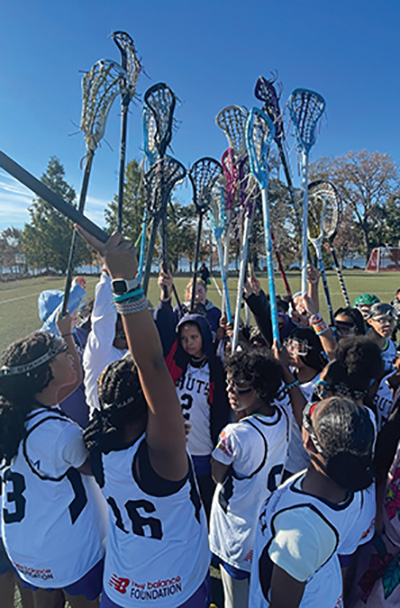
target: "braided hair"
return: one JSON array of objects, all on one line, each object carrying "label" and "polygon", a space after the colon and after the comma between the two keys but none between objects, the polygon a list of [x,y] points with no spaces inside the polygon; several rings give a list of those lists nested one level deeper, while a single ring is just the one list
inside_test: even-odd
[{"label": "braided hair", "polygon": [[147,404],[140,383],[136,366],[130,356],[125,357],[108,365],[98,379],[98,392],[101,409],[95,411],[92,419],[84,433],[84,439],[89,452],[97,451],[107,453],[120,447],[123,443],[123,429],[126,424],[147,417]]},{"label": "braided hair", "polygon": [[[39,405],[34,396],[47,387],[53,378],[49,359],[33,369],[28,371],[10,375],[0,375],[0,460],[5,459],[6,465],[17,453],[19,444],[25,435],[25,423],[27,414],[35,407]],[[27,337],[11,344],[3,353],[1,359],[2,367],[11,368],[28,364],[46,354],[52,346],[55,337],[45,332],[35,332]]]},{"label": "braided hair", "polygon": [[319,445],[326,461],[326,474],[341,487],[352,492],[364,489],[370,486],[373,480],[372,461],[372,454],[374,438],[374,428],[367,410],[359,406],[352,400],[345,397],[335,396],[320,402],[312,418],[312,426]]},{"label": "braided hair", "polygon": [[228,359],[225,367],[227,372],[230,374],[235,383],[250,385],[264,403],[269,405],[276,396],[283,379],[283,372],[281,364],[275,359],[270,350],[263,348],[247,349],[243,351],[235,353]]}]

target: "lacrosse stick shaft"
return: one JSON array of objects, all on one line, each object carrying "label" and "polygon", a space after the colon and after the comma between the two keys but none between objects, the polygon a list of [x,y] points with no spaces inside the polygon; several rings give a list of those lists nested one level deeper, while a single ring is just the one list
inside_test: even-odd
[{"label": "lacrosse stick shaft", "polygon": [[270,222],[270,211],[268,201],[267,188],[265,185],[261,190],[265,240],[266,244],[266,255],[268,279],[270,306],[270,310],[272,329],[273,340],[277,340],[278,346],[280,345],[280,340],[278,322],[278,313],[276,299],[273,263],[273,255]]},{"label": "lacrosse stick shaft", "polygon": [[334,318],[334,314],[331,299],[328,285],[326,276],[325,269],[322,257],[322,252],[318,250],[317,254],[318,258],[318,263],[322,279],[323,286],[329,314],[330,321],[332,332],[336,340],[337,335]]},{"label": "lacrosse stick shaft", "polygon": [[145,268],[143,280],[143,285],[142,285],[144,293],[147,294],[148,285],[150,277],[151,270],[152,258],[156,237],[159,221],[159,219],[155,216],[153,220],[152,228],[148,247],[147,252]]},{"label": "lacrosse stick shaft", "polygon": [[128,116],[129,98],[127,104],[125,100],[127,96],[125,95],[122,100],[121,109],[122,112],[121,117],[121,132],[120,151],[119,174],[118,204],[117,217],[117,231],[122,233],[123,204],[124,196],[124,177],[125,173],[126,151],[127,127]]},{"label": "lacrosse stick shaft", "polygon": [[0,167],[25,186],[61,213],[67,218],[80,226],[89,232],[94,237],[105,243],[109,237],[109,235],[81,213],[72,205],[68,203],[59,195],[54,192],[43,183],[22,167],[3,152],[0,150]]},{"label": "lacrosse stick shaft", "polygon": [[234,326],[232,342],[232,353],[234,353],[238,344],[240,321],[240,317],[243,294],[243,290],[245,281],[247,264],[248,244],[250,235],[251,219],[247,213],[244,223],[242,246],[242,250],[239,273],[239,277],[237,289],[236,306],[235,311]]},{"label": "lacrosse stick shaft", "polygon": [[200,248],[201,235],[202,227],[202,214],[199,214],[198,232],[197,233],[196,247],[194,265],[194,269],[192,289],[191,295],[190,310],[192,311],[194,308],[196,289],[197,272]]},{"label": "lacrosse stick shaft", "polygon": [[223,306],[225,313],[226,311],[227,319],[228,323],[232,323],[232,314],[231,310],[227,276],[226,267],[224,263],[224,259],[221,239],[217,239],[218,254],[221,271],[221,278],[223,285]]},{"label": "lacrosse stick shaft", "polygon": [[339,282],[346,305],[346,306],[350,307],[351,305],[347,290],[345,284],[344,279],[337,256],[336,250],[331,240],[330,243],[330,247],[334,262],[335,268]]},{"label": "lacrosse stick shaft", "polygon": [[145,250],[146,240],[147,218],[147,209],[145,206],[144,211],[140,240],[139,260],[138,263],[138,282],[141,283],[143,273],[143,269]]},{"label": "lacrosse stick shaft", "polygon": [[[72,283],[72,277],[74,269],[74,260],[75,256],[77,233],[73,229],[72,234],[67,270],[67,273],[62,306],[61,317],[66,315],[69,296]],[[94,150],[88,150],[86,158],[85,166],[81,189],[79,202],[78,211],[83,214],[86,201],[87,193],[89,182],[90,174],[94,156]]]},{"label": "lacrosse stick shaft", "polygon": [[296,305],[294,305],[292,293],[286,275],[282,262],[280,254],[275,238],[274,233],[271,228],[271,239],[273,248],[281,276],[287,293],[289,302],[294,310]]},{"label": "lacrosse stick shaft", "polygon": [[[224,243],[224,250],[223,257],[221,265],[221,274],[223,268],[227,280],[228,280],[229,258],[230,236],[230,224],[232,212],[229,208],[226,212],[226,223]],[[226,300],[227,288],[224,293],[222,304],[222,312],[227,312],[227,302]]]},{"label": "lacrosse stick shaft", "polygon": [[301,232],[301,227],[302,225],[300,211],[297,202],[288,165],[284,149],[280,138],[277,143],[280,157],[281,161],[284,171],[287,184],[289,191],[290,197],[293,207],[295,213],[296,221],[299,232]]},{"label": "lacrosse stick shaft", "polygon": [[302,170],[302,183],[303,193],[302,216],[301,245],[302,256],[301,257],[301,292],[306,294],[307,288],[307,274],[308,252],[308,235],[307,231],[308,221],[308,154],[303,150],[301,154]]}]

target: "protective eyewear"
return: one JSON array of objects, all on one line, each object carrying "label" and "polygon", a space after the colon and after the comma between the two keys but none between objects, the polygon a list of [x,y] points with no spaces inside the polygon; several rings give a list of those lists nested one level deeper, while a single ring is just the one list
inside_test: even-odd
[{"label": "protective eyewear", "polygon": [[347,322],[339,321],[335,321],[335,326],[338,334],[342,335],[343,336],[347,336],[354,335],[356,330],[356,326],[354,324]]},{"label": "protective eyewear", "polygon": [[308,342],[290,338],[284,341],[284,345],[288,351],[292,354],[302,356],[306,356],[309,351],[313,349],[310,345],[309,347]]},{"label": "protective eyewear", "polygon": [[318,406],[320,402],[314,402],[316,403],[309,402],[305,407],[303,411],[303,417],[302,422],[303,426],[308,433],[312,441],[314,446],[318,453],[324,455],[324,452],[315,434],[312,423],[312,414],[317,406]]},{"label": "protective eyewear", "polygon": [[226,385],[228,390],[230,389],[239,394],[242,395],[250,393],[253,389],[251,388],[253,387],[245,386],[242,384],[238,384],[231,379],[227,379],[226,381]]}]

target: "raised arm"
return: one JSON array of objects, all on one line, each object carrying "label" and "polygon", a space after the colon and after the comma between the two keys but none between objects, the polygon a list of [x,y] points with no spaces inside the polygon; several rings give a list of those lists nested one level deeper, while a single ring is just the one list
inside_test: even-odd
[{"label": "raised arm", "polygon": [[57,328],[61,337],[63,337],[68,347],[68,353],[73,358],[76,375],[75,381],[70,385],[62,387],[59,392],[58,397],[58,402],[61,402],[74,392],[81,383],[83,375],[82,372],[82,365],[75,344],[72,331],[73,329],[73,321],[71,316],[68,312],[67,316],[61,317],[61,311],[59,311],[56,321]]},{"label": "raised arm", "polygon": [[[120,306],[125,333],[131,354],[138,369],[140,380],[149,409],[149,415],[146,436],[151,464],[155,471],[162,477],[172,480],[181,480],[188,471],[184,425],[179,402],[173,382],[164,361],[162,348],[159,336],[151,314],[147,308],[136,312],[124,313]],[[135,278],[137,270],[137,259],[133,245],[118,233],[114,233],[105,245],[80,228],[76,228],[80,235],[102,255],[112,279],[123,279],[130,280]]]}]

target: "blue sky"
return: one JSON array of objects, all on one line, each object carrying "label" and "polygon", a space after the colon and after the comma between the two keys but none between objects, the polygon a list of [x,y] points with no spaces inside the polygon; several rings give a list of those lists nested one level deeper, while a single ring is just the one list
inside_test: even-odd
[{"label": "blue sky", "polygon": [[[185,0],[112,0],[51,0],[17,0],[13,3],[3,0],[0,27],[0,148],[39,178],[52,155],[58,156],[65,168],[67,181],[79,192],[82,174],[80,162],[85,153],[84,139],[79,130],[81,107],[81,76],[100,58],[119,60],[119,52],[109,36],[113,30],[126,30],[133,37],[148,76],[140,75],[137,92],[142,97],[148,87],[159,81],[165,81],[180,99],[175,114],[179,127],[172,142],[172,154],[187,167],[204,155],[220,158],[228,144],[214,117],[225,105],[236,104],[250,107],[258,105],[253,93],[257,77],[277,70],[284,87],[281,102],[283,106],[294,87],[315,89],[326,98],[327,107],[316,144],[311,152],[311,161],[323,156],[336,156],[363,149],[388,153],[399,164],[400,127],[399,123],[398,30],[400,7],[398,0],[318,0]],[[103,211],[117,190],[119,145],[119,103],[118,99],[111,110],[104,139],[95,156],[89,187],[87,215],[99,224],[103,225]],[[0,230],[12,225],[22,227],[29,217],[27,211],[33,195],[0,170]],[[127,158],[142,158],[141,103],[130,106]],[[295,183],[299,183],[294,138],[289,134],[287,143]],[[182,200],[190,199],[190,190],[188,184],[179,191]]]}]

